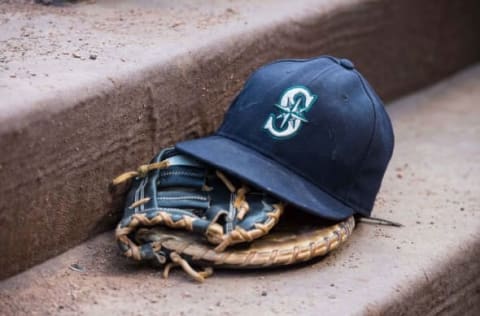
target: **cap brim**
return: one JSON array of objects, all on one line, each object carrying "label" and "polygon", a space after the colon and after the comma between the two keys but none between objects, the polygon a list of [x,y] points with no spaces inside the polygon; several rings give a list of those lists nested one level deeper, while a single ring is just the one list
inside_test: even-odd
[{"label": "cap brim", "polygon": [[354,213],[353,209],[333,197],[294,172],[246,146],[225,137],[216,135],[203,138],[179,143],[175,146],[178,150],[227,172],[266,191],[280,199],[288,202],[312,214],[332,220],[341,220],[350,216]]}]

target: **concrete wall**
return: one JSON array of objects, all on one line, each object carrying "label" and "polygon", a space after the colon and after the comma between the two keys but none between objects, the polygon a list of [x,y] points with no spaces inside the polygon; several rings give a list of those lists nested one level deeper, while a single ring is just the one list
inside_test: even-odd
[{"label": "concrete wall", "polygon": [[[65,82],[68,90],[32,101],[31,110],[0,117],[0,147],[2,151],[0,166],[0,277],[4,278],[45,260],[103,231],[113,228],[120,215],[121,192],[109,193],[107,187],[113,177],[146,161],[161,148],[181,140],[211,133],[219,124],[230,101],[250,72],[261,64],[277,58],[300,57],[328,54],[351,58],[384,99],[388,100],[430,84],[478,60],[480,56],[478,33],[480,29],[480,13],[478,0],[452,1],[445,0],[365,1],[334,1],[327,5],[320,1],[318,7],[311,1],[299,1],[296,8],[284,6],[281,20],[265,11],[252,11],[239,16],[240,22],[255,20],[255,14],[263,15],[261,24],[251,23],[251,27],[242,31],[234,30],[230,36],[216,36],[214,31],[208,41],[181,54],[163,55],[156,60],[150,53],[149,67],[130,68],[127,74],[109,77],[110,85],[72,87],[72,82]],[[4,108],[17,106],[3,97]]]}]

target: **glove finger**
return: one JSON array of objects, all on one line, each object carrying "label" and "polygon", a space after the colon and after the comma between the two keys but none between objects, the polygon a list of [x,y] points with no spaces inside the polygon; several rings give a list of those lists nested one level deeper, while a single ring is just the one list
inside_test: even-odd
[{"label": "glove finger", "polygon": [[210,205],[209,198],[207,192],[200,192],[178,191],[159,191],[157,194],[157,204],[158,208],[170,208],[191,209],[206,210]]},{"label": "glove finger", "polygon": [[273,205],[276,201],[269,197],[264,194],[247,194],[246,200],[249,206],[249,210],[241,221],[237,221],[237,225],[246,230],[254,229],[256,224],[260,223],[264,223],[270,218],[269,215],[270,212],[274,211],[274,207]]},{"label": "glove finger", "polygon": [[171,187],[185,187],[196,188],[200,190],[205,184],[205,176],[206,170],[201,168],[185,166],[172,166],[165,169],[159,171],[159,173],[156,184],[159,189]]}]

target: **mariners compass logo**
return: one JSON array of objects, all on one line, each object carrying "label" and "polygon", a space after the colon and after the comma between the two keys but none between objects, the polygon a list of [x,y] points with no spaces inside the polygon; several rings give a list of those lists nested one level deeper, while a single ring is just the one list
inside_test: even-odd
[{"label": "mariners compass logo", "polygon": [[317,100],[317,96],[311,93],[307,87],[301,86],[294,86],[287,89],[282,95],[279,103],[275,104],[275,107],[279,110],[278,113],[271,113],[263,127],[266,130],[275,138],[280,139],[286,139],[294,136],[300,129],[303,123],[307,123],[308,121],[305,115]]}]

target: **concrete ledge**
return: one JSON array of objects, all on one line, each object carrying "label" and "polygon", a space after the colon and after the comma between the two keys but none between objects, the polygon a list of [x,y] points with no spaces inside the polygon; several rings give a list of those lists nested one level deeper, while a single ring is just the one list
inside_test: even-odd
[{"label": "concrete ledge", "polygon": [[328,1],[298,0],[293,7],[290,1],[247,1],[240,3],[216,0],[214,8],[191,1],[179,1],[167,6],[161,1],[141,1],[136,5],[124,0],[112,8],[110,0],[59,8],[0,3],[0,18],[6,31],[1,33],[0,110],[0,241],[0,277],[10,276],[63,251],[114,225],[118,218],[118,200],[107,193],[107,186],[112,177],[147,160],[160,148],[180,140],[210,133],[217,127],[229,102],[251,70],[272,59],[328,54],[351,58],[384,98],[389,99],[431,83],[477,60],[480,55],[480,44],[477,40],[480,19],[477,0],[457,1]]},{"label": "concrete ledge", "polygon": [[[113,232],[103,234],[55,258],[0,283],[0,310],[7,315],[44,314],[130,315],[140,313],[144,315],[238,315],[318,315],[319,311],[333,315],[478,315],[480,311],[480,186],[480,174],[480,128],[478,121],[480,114],[480,64],[433,87],[397,101],[388,107],[396,133],[397,146],[374,211],[374,215],[403,223],[405,227],[399,228],[359,223],[351,239],[342,247],[324,259],[288,269],[245,271],[218,271],[203,284],[194,283],[180,270],[173,271],[169,280],[162,279],[160,271],[128,261],[119,255],[113,240]],[[86,271],[82,273],[68,269],[71,264],[79,264]]]}]

